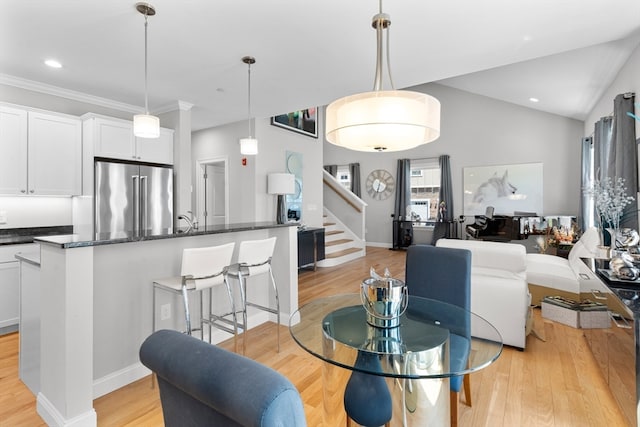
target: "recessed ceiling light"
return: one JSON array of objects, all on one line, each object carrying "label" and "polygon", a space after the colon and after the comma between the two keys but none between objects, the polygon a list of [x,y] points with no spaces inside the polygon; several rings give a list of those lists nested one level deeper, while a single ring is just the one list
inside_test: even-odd
[{"label": "recessed ceiling light", "polygon": [[58,61],[53,59],[49,59],[44,61],[45,65],[46,65],[52,68],[62,68],[62,64]]},{"label": "recessed ceiling light", "polygon": [[539,102],[539,99],[534,97],[530,97],[529,100],[531,102],[535,103]]}]

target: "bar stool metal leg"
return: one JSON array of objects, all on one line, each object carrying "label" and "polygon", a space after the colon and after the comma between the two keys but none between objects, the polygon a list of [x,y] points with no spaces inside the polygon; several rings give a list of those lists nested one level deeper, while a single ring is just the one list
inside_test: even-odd
[{"label": "bar stool metal leg", "polygon": [[266,306],[265,306],[250,302],[247,300],[246,279],[240,271],[238,276],[243,295],[244,295],[243,318],[246,326],[247,306],[251,306],[277,315],[277,327],[276,331],[277,339],[277,351],[280,352],[280,309],[278,292],[275,280],[269,260],[268,267],[269,279],[273,288],[275,297],[276,305],[276,309]]},{"label": "bar stool metal leg", "polygon": [[[260,240],[251,240],[241,242],[239,251],[237,264],[233,265],[228,271],[230,276],[238,280],[238,284],[241,301],[240,309],[242,317],[243,341],[243,354],[246,347],[248,324],[248,318],[247,307],[251,306],[256,308],[276,315],[278,324],[277,336],[278,344],[278,351],[280,351],[280,333],[279,329],[280,317],[280,309],[278,292],[271,266],[271,259],[274,252],[276,241],[276,237],[271,237]],[[263,275],[267,273],[271,281],[276,302],[276,308],[271,308],[271,297],[264,306],[250,301],[247,291],[248,285],[246,280],[250,277],[254,277]]]},{"label": "bar stool metal leg", "polygon": [[191,326],[190,313],[188,299],[188,294],[185,280],[183,277],[182,290],[182,294],[185,313],[186,331],[187,335],[192,335],[192,330]]},{"label": "bar stool metal leg", "polygon": [[280,311],[279,296],[272,270],[269,264],[269,273],[271,281],[274,291],[276,303],[277,328],[277,351],[280,352]]}]

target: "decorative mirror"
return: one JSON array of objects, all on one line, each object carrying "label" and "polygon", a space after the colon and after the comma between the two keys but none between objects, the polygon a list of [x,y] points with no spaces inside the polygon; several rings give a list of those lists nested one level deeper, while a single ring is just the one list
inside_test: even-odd
[{"label": "decorative mirror", "polygon": [[295,177],[295,193],[290,195],[286,195],[287,216],[289,221],[300,221],[302,213],[302,198],[303,182],[302,178],[303,170],[302,153],[286,151],[286,171],[294,175]]}]

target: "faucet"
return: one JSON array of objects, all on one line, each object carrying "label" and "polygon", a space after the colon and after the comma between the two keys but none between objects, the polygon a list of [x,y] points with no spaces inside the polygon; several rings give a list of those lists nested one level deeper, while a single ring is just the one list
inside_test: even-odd
[{"label": "faucet", "polygon": [[197,220],[194,220],[194,216],[192,211],[187,211],[188,216],[184,214],[181,214],[177,216],[178,220],[182,219],[186,221],[188,225],[186,232],[190,231],[192,229],[196,229],[198,228],[198,224]]}]

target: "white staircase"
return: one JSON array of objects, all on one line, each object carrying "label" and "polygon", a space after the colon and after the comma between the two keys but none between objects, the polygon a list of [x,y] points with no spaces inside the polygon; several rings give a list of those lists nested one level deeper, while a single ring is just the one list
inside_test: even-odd
[{"label": "white staircase", "polygon": [[365,242],[359,239],[333,215],[325,209],[323,221],[323,225],[325,229],[325,259],[317,262],[317,266],[322,267],[329,267],[339,265],[352,260],[365,256],[366,253]]}]

